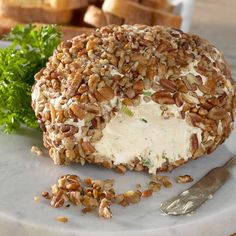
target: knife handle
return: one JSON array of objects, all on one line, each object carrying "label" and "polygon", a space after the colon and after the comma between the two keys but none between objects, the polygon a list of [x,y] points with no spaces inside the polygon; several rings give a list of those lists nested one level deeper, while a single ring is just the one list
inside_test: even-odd
[{"label": "knife handle", "polygon": [[220,166],[222,167],[217,167],[208,172],[204,177],[195,184],[194,183],[193,188],[197,188],[204,189],[207,193],[211,194],[215,192],[229,179],[230,175],[230,171],[224,166]]}]

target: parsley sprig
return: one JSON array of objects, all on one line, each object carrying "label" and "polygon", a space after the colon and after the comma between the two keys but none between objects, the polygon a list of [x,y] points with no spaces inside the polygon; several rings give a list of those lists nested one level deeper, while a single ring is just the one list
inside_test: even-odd
[{"label": "parsley sprig", "polygon": [[31,88],[34,82],[34,75],[43,67],[44,67],[47,61],[60,41],[60,33],[58,28],[52,25],[39,27],[31,25],[23,26],[18,24],[5,39],[13,43],[8,48],[0,49],[0,126],[3,127],[4,132],[9,133],[16,132],[20,125],[24,124],[29,127],[36,128],[38,124],[31,106]]}]

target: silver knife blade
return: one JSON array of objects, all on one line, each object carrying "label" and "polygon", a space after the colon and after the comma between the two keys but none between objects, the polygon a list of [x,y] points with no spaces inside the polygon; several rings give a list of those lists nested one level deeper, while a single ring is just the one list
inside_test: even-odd
[{"label": "silver knife blade", "polygon": [[217,167],[208,172],[207,174],[191,187],[178,195],[162,203],[160,207],[160,211],[166,214],[171,215],[183,215],[191,213],[204,203],[206,200],[210,199],[217,190],[230,178],[230,168],[236,164],[236,156],[234,156],[223,165],[224,166]]}]

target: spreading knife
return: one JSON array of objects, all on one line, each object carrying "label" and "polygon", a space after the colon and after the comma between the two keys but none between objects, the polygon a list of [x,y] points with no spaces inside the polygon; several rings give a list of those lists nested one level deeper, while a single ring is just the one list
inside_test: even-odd
[{"label": "spreading knife", "polygon": [[185,215],[190,213],[194,211],[199,207],[206,201],[212,198],[213,194],[230,178],[231,174],[230,170],[236,163],[236,156],[234,156],[223,165],[215,168],[208,172],[207,174],[191,187],[178,195],[173,197],[161,204],[160,211],[166,214],[171,215]]}]

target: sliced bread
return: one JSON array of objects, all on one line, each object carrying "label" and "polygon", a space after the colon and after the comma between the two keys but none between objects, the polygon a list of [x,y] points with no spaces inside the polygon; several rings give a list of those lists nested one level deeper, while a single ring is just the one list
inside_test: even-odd
[{"label": "sliced bread", "polygon": [[105,0],[102,8],[104,12],[108,12],[109,13],[125,19],[126,21],[131,22],[150,25],[161,25],[179,28],[181,23],[181,17],[179,16],[174,15],[163,10],[160,10],[149,7],[144,6],[138,3],[133,2],[131,1],[109,0]]},{"label": "sliced bread", "polygon": [[63,24],[67,23],[71,20],[73,15],[73,11],[71,10],[56,10],[52,8],[47,5],[43,5],[39,8],[40,7],[26,6],[26,7],[18,5],[13,4],[9,4],[4,0],[0,0],[0,16],[2,16],[10,18],[16,21],[22,22],[24,23],[39,22],[46,23],[59,24]]},{"label": "sliced bread", "polygon": [[110,24],[115,24],[120,25],[123,23],[123,19],[114,15],[105,12],[100,8],[97,7],[93,5],[90,5],[87,10],[84,16],[84,22],[95,27],[101,27]]},{"label": "sliced bread", "polygon": [[51,7],[52,8],[58,10],[64,10],[75,9],[84,7],[88,5],[88,0],[4,0],[5,2],[6,3],[10,5],[26,7],[33,7],[40,8],[43,6]]}]

